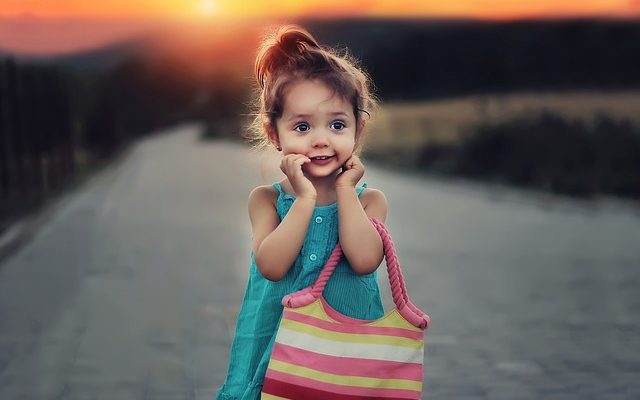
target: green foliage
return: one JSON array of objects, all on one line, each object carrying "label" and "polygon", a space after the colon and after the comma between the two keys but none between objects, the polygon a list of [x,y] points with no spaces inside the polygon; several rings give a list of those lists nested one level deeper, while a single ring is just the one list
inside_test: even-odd
[{"label": "green foliage", "polygon": [[640,129],[626,120],[617,121],[603,115],[597,117],[592,125],[579,121],[570,121],[550,113],[544,113],[535,118],[523,117],[497,124],[479,126],[456,147],[425,148],[419,160],[419,167],[429,169],[438,169],[445,172],[479,179],[504,182],[518,186],[533,187],[570,195],[592,195],[601,193],[632,197],[640,196]]}]

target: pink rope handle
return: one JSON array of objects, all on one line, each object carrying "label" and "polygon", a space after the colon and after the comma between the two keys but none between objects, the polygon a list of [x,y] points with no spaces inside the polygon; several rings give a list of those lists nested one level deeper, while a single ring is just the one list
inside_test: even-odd
[{"label": "pink rope handle", "polygon": [[[383,223],[377,219],[372,217],[370,220],[381,236],[382,239],[392,296],[395,306],[404,318],[415,326],[422,329],[427,329],[430,323],[429,316],[416,307],[409,299],[404,279],[395,249],[394,244],[388,231]],[[299,307],[309,304],[319,298],[323,292],[327,282],[333,273],[342,257],[343,252],[339,242],[333,251],[315,282],[310,286],[297,292],[287,295],[282,299],[283,305],[290,307]]]}]

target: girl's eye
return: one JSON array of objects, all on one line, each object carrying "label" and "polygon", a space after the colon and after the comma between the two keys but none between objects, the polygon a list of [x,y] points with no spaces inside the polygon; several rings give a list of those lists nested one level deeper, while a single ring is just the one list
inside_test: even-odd
[{"label": "girl's eye", "polygon": [[346,127],[344,123],[339,121],[336,121],[331,124],[331,125],[333,129],[340,130],[344,129]]},{"label": "girl's eye", "polygon": [[[294,126],[294,130],[296,130],[300,132],[305,132],[309,130],[310,129],[308,125],[305,123],[301,123],[303,124],[300,124],[295,127]],[[300,128],[302,129],[297,129]]]}]

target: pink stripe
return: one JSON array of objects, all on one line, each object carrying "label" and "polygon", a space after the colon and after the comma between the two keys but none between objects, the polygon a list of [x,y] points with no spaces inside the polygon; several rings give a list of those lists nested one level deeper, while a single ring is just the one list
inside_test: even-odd
[{"label": "pink stripe", "polygon": [[[276,342],[271,355],[272,358],[277,360],[323,372],[339,375],[348,375],[375,378],[390,379],[400,379],[417,381],[421,382],[423,378],[423,373],[422,364],[409,363],[381,360],[372,360],[332,356],[320,354],[301,349]],[[303,365],[300,364],[300,360],[304,361]]]},{"label": "pink stripe", "polygon": [[291,384],[314,389],[326,391],[326,392],[347,395],[373,396],[381,398],[393,398],[416,399],[420,399],[421,393],[417,391],[401,389],[371,388],[366,388],[331,384],[272,370],[268,369],[265,377],[275,381],[287,382]]},{"label": "pink stripe", "polygon": [[284,318],[295,321],[314,326],[319,328],[336,332],[360,334],[372,334],[401,337],[417,340],[424,340],[424,332],[417,332],[401,328],[383,327],[361,326],[345,325],[328,322],[315,317],[310,316],[286,309],[284,311]]},{"label": "pink stripe", "polygon": [[[325,391],[311,388],[307,386],[301,386],[293,384],[289,382],[279,381],[268,378],[265,378],[262,390],[262,394],[270,394],[285,399],[323,400],[378,400],[381,398],[377,395],[373,396],[349,395],[333,393]],[[386,397],[385,400],[409,400],[406,398]]]}]

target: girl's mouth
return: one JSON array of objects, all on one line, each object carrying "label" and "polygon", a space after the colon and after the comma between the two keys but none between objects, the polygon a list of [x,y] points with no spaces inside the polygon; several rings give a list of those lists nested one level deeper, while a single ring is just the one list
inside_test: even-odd
[{"label": "girl's mouth", "polygon": [[311,162],[318,165],[324,165],[329,163],[336,157],[334,156],[328,156],[330,157],[311,158]]}]

